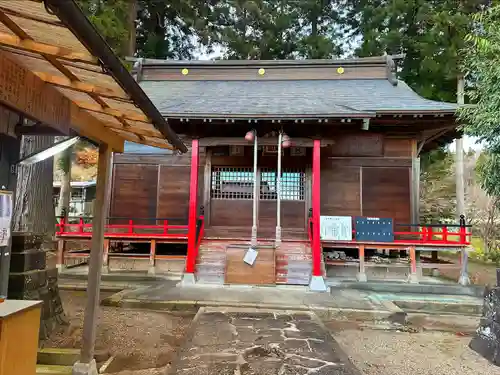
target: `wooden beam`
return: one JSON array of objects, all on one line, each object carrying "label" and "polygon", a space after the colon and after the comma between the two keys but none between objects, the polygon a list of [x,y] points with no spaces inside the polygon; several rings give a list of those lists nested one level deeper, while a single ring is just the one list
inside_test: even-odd
[{"label": "wooden beam", "polygon": [[66,27],[63,23],[57,20],[52,20],[34,15],[35,14],[29,14],[8,8],[3,5],[0,4],[0,10],[6,14],[29,20],[38,22],[51,25],[62,27]]},{"label": "wooden beam", "polygon": [[[244,139],[244,133],[241,138],[227,137],[212,137],[200,138],[200,146],[203,147],[217,146],[228,145],[236,145],[251,146],[251,143],[250,143]],[[308,138],[296,138],[292,137],[291,139],[292,147],[313,147],[313,140]],[[270,146],[274,146],[278,144],[278,137],[272,137],[266,138],[260,137],[258,141],[260,145]],[[321,139],[321,147],[325,147],[333,144],[336,142],[332,139]]]},{"label": "wooden beam", "polygon": [[110,129],[114,129],[134,133],[138,135],[150,137],[155,138],[163,138],[163,136],[155,127],[154,130],[148,130],[134,127],[130,125],[126,126],[125,126],[115,123],[101,120],[105,127]]},{"label": "wooden beam", "polygon": [[[122,131],[118,132],[113,132],[111,129],[110,131],[116,134],[120,137],[128,141],[144,144],[164,149],[175,150],[175,149],[172,145],[158,142],[155,141],[150,139],[147,140],[143,137],[141,137],[133,132],[132,130],[128,131],[123,129],[116,129]],[[127,132],[129,133],[124,133]]]},{"label": "wooden beam", "polygon": [[21,135],[47,135],[58,136],[63,135],[61,132],[51,127],[47,126],[40,125],[37,125],[33,126],[16,126],[14,130],[15,130],[16,135],[20,136]]},{"label": "wooden beam", "polygon": [[124,137],[105,128],[104,124],[98,119],[93,116],[89,113],[81,109],[75,105],[72,105],[71,110],[71,123],[73,128],[80,134],[98,143],[106,143],[111,147],[113,151],[121,153],[124,149]]},{"label": "wooden beam", "polygon": [[96,65],[98,64],[98,59],[86,52],[75,52],[68,48],[55,46],[48,44],[37,42],[27,39],[22,39],[17,36],[8,34],[0,31],[0,45],[12,47],[35,53],[53,56],[62,59],[71,61],[80,62]]},{"label": "wooden beam", "polygon": [[146,115],[135,112],[127,111],[121,111],[121,110],[108,107],[109,108],[103,108],[99,105],[81,101],[74,101],[74,103],[83,109],[93,112],[105,114],[115,117],[120,117],[129,120],[143,122],[147,123],[151,123],[151,122]]},{"label": "wooden beam", "polygon": [[67,88],[76,91],[86,93],[91,93],[96,94],[103,97],[121,100],[122,99],[129,100],[130,98],[122,93],[117,91],[112,88],[107,88],[102,86],[98,86],[90,84],[80,81],[73,81],[69,79],[69,78],[51,75],[47,73],[41,72],[34,72],[35,76],[36,75],[45,82],[49,83],[58,87]]}]

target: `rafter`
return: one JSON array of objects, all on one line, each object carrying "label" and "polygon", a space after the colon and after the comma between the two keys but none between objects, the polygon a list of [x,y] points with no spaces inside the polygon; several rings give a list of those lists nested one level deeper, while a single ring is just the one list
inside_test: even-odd
[{"label": "rafter", "polygon": [[112,122],[106,121],[102,121],[101,119],[101,121],[105,127],[118,130],[126,131],[137,134],[139,136],[145,136],[155,138],[160,138],[163,136],[162,135],[159,131],[155,131],[137,128],[130,128],[130,124],[128,128]]},{"label": "rafter", "polygon": [[6,14],[21,18],[38,22],[55,26],[64,27],[66,26],[61,22],[57,20],[51,20],[41,17],[36,16],[31,14],[27,14],[19,11],[8,8],[3,5],[0,4],[0,10]]},{"label": "rafter", "polygon": [[99,95],[103,97],[110,98],[118,100],[125,100],[129,99],[127,96],[110,88],[103,87],[90,84],[79,81],[72,81],[69,79],[64,77],[56,76],[43,72],[34,72],[35,76],[36,75],[44,81],[58,87],[67,88],[76,91],[86,93],[93,93]]},{"label": "rafter", "polygon": [[95,65],[99,64],[98,63],[97,59],[93,56],[87,53],[81,52],[76,52],[64,47],[59,47],[48,44],[38,42],[28,39],[22,39],[17,36],[8,34],[0,31],[0,45],[23,49],[23,50],[36,53],[47,55],[66,60],[85,63]]},{"label": "rafter", "polygon": [[108,107],[109,108],[103,108],[99,105],[96,105],[91,103],[80,101],[74,101],[76,105],[83,109],[93,112],[105,114],[114,117],[119,118],[123,118],[127,120],[137,121],[147,123],[151,123],[151,121],[144,115],[136,112],[124,111]]},{"label": "rafter", "polygon": [[[141,143],[141,141],[146,143],[146,139],[137,135],[138,139],[129,134],[121,132],[115,132],[117,135],[128,141]],[[176,149],[172,146],[166,143],[162,143],[154,141],[155,140],[147,139],[147,144],[155,147],[172,150]]]}]

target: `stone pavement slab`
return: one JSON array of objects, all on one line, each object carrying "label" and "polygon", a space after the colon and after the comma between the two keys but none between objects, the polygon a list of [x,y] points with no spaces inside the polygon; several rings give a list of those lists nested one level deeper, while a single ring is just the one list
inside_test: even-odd
[{"label": "stone pavement slab", "polygon": [[286,312],[279,310],[201,308],[194,319],[186,342],[173,365],[171,373],[177,375],[292,375],[314,374],[319,375],[357,375],[361,374],[315,315],[307,312]]},{"label": "stone pavement slab", "polygon": [[158,301],[165,302],[195,302],[202,307],[205,303],[212,305],[231,305],[253,307],[259,306],[268,308],[297,309],[309,310],[317,307],[328,308],[345,308],[373,310],[384,306],[383,302],[369,299],[369,293],[356,290],[336,290],[331,293],[324,293],[310,292],[306,288],[281,286],[273,287],[210,287],[204,286],[182,287],[178,286],[170,288],[164,285],[158,285],[125,292],[119,297],[123,300],[150,302]]}]

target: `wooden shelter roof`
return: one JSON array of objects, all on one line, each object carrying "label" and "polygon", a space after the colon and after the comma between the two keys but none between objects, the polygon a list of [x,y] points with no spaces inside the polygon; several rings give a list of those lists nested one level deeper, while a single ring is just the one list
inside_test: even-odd
[{"label": "wooden shelter roof", "polygon": [[73,0],[1,0],[0,5],[0,102],[34,120],[46,124],[64,134],[68,134],[72,131],[95,141],[108,143],[114,151],[122,152],[125,140],[162,148],[173,149],[185,152],[187,148],[167,123],[158,110],[79,8]]}]

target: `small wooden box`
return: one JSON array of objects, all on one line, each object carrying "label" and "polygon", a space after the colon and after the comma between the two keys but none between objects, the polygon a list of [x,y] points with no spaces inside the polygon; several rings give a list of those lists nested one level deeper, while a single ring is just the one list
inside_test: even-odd
[{"label": "small wooden box", "polygon": [[39,337],[40,318],[42,301],[6,300],[0,304],[0,375],[36,375],[37,356]]}]

